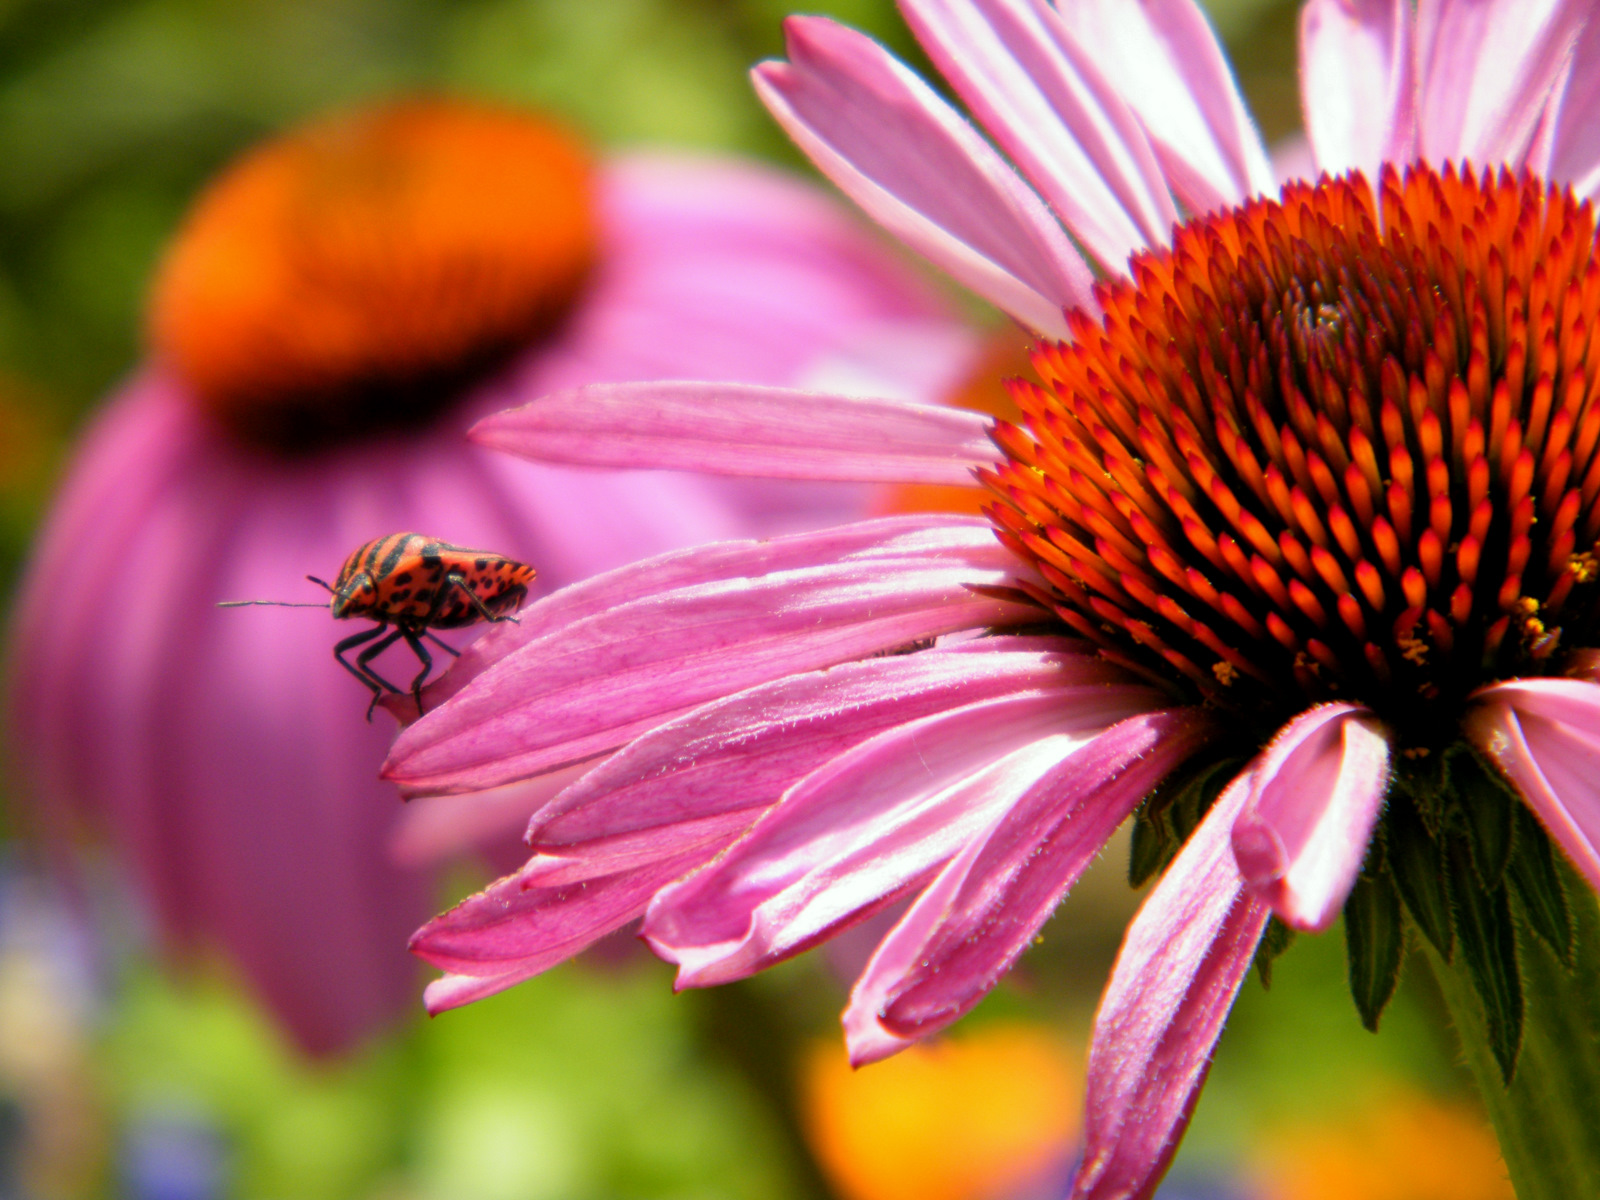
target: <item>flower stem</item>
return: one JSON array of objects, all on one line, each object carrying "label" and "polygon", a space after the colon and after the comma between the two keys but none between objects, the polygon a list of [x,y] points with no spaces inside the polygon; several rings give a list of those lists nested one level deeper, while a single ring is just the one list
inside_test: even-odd
[{"label": "flower stem", "polygon": [[1507,1087],[1492,1049],[1484,1011],[1459,949],[1452,963],[1445,963],[1431,945],[1424,948],[1454,1022],[1466,1062],[1483,1097],[1519,1200],[1568,1200],[1576,1196],[1600,1196],[1600,1123],[1595,1102],[1600,1095],[1600,910],[1592,891],[1563,864],[1563,874],[1576,934],[1573,966],[1564,965],[1544,942],[1519,928],[1518,946],[1525,1001],[1522,1047],[1513,1081]]}]

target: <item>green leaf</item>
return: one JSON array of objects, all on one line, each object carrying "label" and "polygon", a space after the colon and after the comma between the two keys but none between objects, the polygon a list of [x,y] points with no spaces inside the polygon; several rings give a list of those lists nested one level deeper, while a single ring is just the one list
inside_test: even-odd
[{"label": "green leaf", "polygon": [[1263,988],[1270,988],[1273,962],[1291,947],[1295,937],[1295,931],[1274,916],[1269,922],[1257,949],[1254,964],[1258,972]]},{"label": "green leaf", "polygon": [[1485,1010],[1485,1026],[1490,1045],[1504,1081],[1508,1084],[1514,1079],[1522,1038],[1524,1003],[1515,932],[1506,890],[1480,887],[1465,838],[1457,837],[1450,840],[1449,849],[1461,965],[1469,976]]},{"label": "green leaf", "polygon": [[1350,990],[1364,1025],[1369,1031],[1376,1032],[1382,1012],[1393,995],[1399,975],[1404,940],[1400,901],[1387,871],[1373,877],[1359,876],[1344,907],[1344,916]]},{"label": "green leaf", "polygon": [[1571,906],[1557,866],[1553,847],[1546,831],[1526,808],[1519,804],[1516,808],[1515,849],[1506,874],[1529,927],[1566,966],[1574,965],[1576,951],[1576,935]]},{"label": "green leaf", "polygon": [[1385,821],[1387,854],[1394,884],[1413,921],[1448,964],[1454,957],[1454,926],[1445,871],[1440,846],[1430,834],[1409,793],[1397,788],[1392,791]]},{"label": "green leaf", "polygon": [[1223,790],[1238,773],[1242,764],[1239,760],[1226,759],[1207,765],[1191,776],[1176,790],[1167,813],[1173,831],[1181,843],[1187,839]]},{"label": "green leaf", "polygon": [[1177,848],[1177,843],[1167,830],[1164,814],[1151,815],[1141,810],[1136,816],[1132,832],[1128,876],[1131,887],[1138,888],[1162,870]]},{"label": "green leaf", "polygon": [[1486,888],[1495,889],[1500,886],[1513,849],[1514,818],[1521,801],[1509,788],[1498,771],[1484,763],[1466,743],[1457,743],[1445,752],[1445,782],[1449,793],[1454,799],[1454,810],[1467,839],[1478,881]]}]

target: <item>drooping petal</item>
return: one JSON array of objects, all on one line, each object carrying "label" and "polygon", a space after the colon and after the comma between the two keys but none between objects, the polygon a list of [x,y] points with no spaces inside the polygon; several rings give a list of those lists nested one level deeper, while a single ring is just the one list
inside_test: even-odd
[{"label": "drooping petal", "polygon": [[478,443],[536,461],[629,468],[661,468],[727,475],[838,481],[970,484],[973,467],[993,465],[1000,455],[987,436],[988,420],[981,414],[960,409],[895,400],[814,394],[802,391],[733,384],[662,382],[585,386],[480,420],[469,434]]},{"label": "drooping petal", "polygon": [[868,913],[912,886],[956,853],[1056,763],[1116,720],[1159,704],[1159,695],[1150,688],[1103,684],[1039,690],[977,703],[894,728],[839,756],[801,781],[719,861],[660,894],[647,915],[644,932],[659,955],[680,965],[679,986],[702,986],[737,979],[809,946],[828,932]]},{"label": "drooping petal", "polygon": [[789,61],[761,63],[753,73],[756,90],[771,112],[821,170],[879,222],[962,283],[1040,333],[1062,338],[1066,333],[1062,307],[1094,308],[1091,272],[1043,203],[972,127],[911,72],[870,39],[824,18],[792,18],[785,23]]},{"label": "drooping petal", "polygon": [[1164,1174],[1191,1115],[1218,1036],[1272,913],[1247,893],[1233,858],[1230,831],[1252,788],[1248,771],[1226,789],[1144,902],[1128,930],[1097,1015],[1090,1048],[1084,1155],[1069,1200],[1146,1200]]},{"label": "drooping petal", "polygon": [[1571,183],[1579,195],[1591,198],[1600,197],[1600,13],[1586,23],[1572,57],[1569,75],[1558,93],[1552,95],[1552,140],[1549,159],[1542,172],[1556,183]]},{"label": "drooping petal", "polygon": [[1057,6],[1074,40],[1092,57],[1132,107],[1145,128],[1173,192],[1191,212],[1211,211],[1254,195],[1273,193],[1276,185],[1266,152],[1246,109],[1216,35],[1193,0],[1060,0]]},{"label": "drooping petal", "polygon": [[1583,680],[1544,678],[1497,683],[1474,693],[1477,704],[1463,721],[1467,733],[1510,779],[1539,820],[1594,889],[1600,891],[1600,756],[1600,685]]},{"label": "drooping petal", "polygon": [[1369,181],[1377,181],[1382,162],[1407,163],[1416,155],[1416,93],[1413,8],[1410,0],[1311,0],[1302,11],[1300,27],[1302,94],[1306,124],[1318,169],[1335,175],[1358,168]]},{"label": "drooping petal", "polygon": [[1468,160],[1480,166],[1504,162],[1520,167],[1553,89],[1563,78],[1590,6],[1581,0],[1419,0],[1417,15],[1418,150],[1431,163]]},{"label": "drooping petal", "polygon": [[1066,639],[1052,639],[1049,649],[1031,648],[1036,640],[996,636],[950,649],[868,660],[786,678],[704,706],[641,737],[598,766],[536,815],[527,839],[541,853],[540,882],[555,883],[578,875],[558,873],[558,863],[573,855],[572,871],[605,874],[672,852],[689,840],[704,840],[702,825],[741,812],[746,825],[806,774],[880,732],[941,712],[1011,693],[1119,681],[1121,672]]},{"label": "drooping petal", "polygon": [[1389,785],[1390,748],[1386,728],[1368,710],[1350,704],[1325,704],[1302,713],[1286,725],[1263,752],[1254,768],[1252,794],[1233,830],[1233,846],[1240,872],[1249,886],[1287,925],[1300,930],[1323,931],[1337,918],[1358,874]]},{"label": "drooping petal", "polygon": [[704,851],[697,848],[696,852],[658,861],[640,869],[562,886],[527,886],[519,874],[504,877],[428,922],[411,937],[410,950],[419,957],[451,974],[493,980],[497,991],[547,970],[641,915],[651,895],[668,881],[690,869]]},{"label": "drooping petal", "polygon": [[942,870],[881,944],[852,993],[843,1021],[853,1063],[874,1061],[950,1024],[980,1000],[1013,964],[1113,832],[1163,777],[1197,748],[1214,729],[1209,718],[1198,709],[1168,709],[1127,718],[1055,764]]},{"label": "drooping petal", "polygon": [[901,12],[939,69],[976,116],[1023,169],[1075,237],[1108,271],[1121,272],[1132,252],[1164,243],[1178,215],[1142,128],[1121,97],[1065,31],[1058,13],[1042,0],[976,0],[904,0]]},{"label": "drooping petal", "polygon": [[1016,562],[980,527],[951,524],[944,549],[915,557],[840,563],[688,587],[616,607],[527,645],[473,679],[464,689],[399,735],[384,772],[408,791],[464,791],[496,786],[598,755],[693,707],[773,679],[856,659],[964,629],[997,627],[1025,620],[1036,611],[1029,605],[982,594],[972,589],[1007,584]]}]

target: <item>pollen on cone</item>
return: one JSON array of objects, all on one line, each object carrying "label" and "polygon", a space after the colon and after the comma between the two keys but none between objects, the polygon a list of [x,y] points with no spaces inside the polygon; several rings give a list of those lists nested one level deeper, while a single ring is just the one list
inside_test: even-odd
[{"label": "pollen on cone", "polygon": [[807,1136],[823,1170],[844,1200],[979,1200],[1006,1195],[1065,1164],[1081,1126],[1081,1065],[1052,1032],[1019,1023],[979,1029],[963,1037],[913,1047],[866,1070],[853,1071],[839,1046],[816,1045],[803,1063],[802,1100]]},{"label": "pollen on cone", "polygon": [[292,448],[425,417],[441,407],[453,388],[546,329],[566,311],[595,261],[597,232],[591,161],[583,146],[564,130],[523,112],[456,100],[412,99],[341,115],[301,128],[248,152],[202,194],[159,268],[150,305],[150,335],[157,355],[175,369],[207,410],[251,440]]}]

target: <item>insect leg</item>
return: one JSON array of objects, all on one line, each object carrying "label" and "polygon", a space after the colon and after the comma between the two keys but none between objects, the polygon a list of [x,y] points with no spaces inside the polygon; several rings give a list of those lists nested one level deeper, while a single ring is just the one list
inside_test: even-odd
[{"label": "insect leg", "polygon": [[508,621],[521,624],[519,620],[513,613],[497,616],[491,614],[474,591],[466,584],[464,579],[461,575],[453,573],[448,575],[446,581],[454,586],[464,594],[469,602],[483,619],[492,623],[502,623]]},{"label": "insect leg", "polygon": [[421,688],[433,669],[433,660],[417,634],[407,628],[402,632],[407,643],[422,664],[422,669],[412,682],[411,691],[417,706],[419,718],[423,712]]},{"label": "insect leg", "polygon": [[461,651],[453,647],[441,639],[430,630],[424,628],[420,634],[425,637],[454,657],[459,657]]},{"label": "insect leg", "polygon": [[383,691],[399,693],[400,689],[377,673],[371,665],[372,660],[404,635],[404,631],[399,628],[388,633],[379,640],[366,648],[357,656],[356,663],[364,675],[377,686],[367,712],[367,717],[370,722],[373,710]]}]

